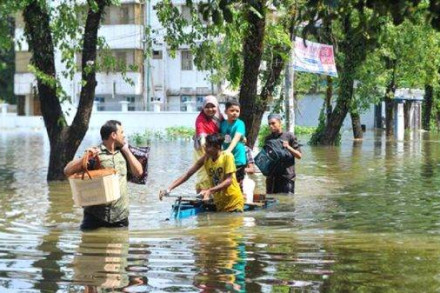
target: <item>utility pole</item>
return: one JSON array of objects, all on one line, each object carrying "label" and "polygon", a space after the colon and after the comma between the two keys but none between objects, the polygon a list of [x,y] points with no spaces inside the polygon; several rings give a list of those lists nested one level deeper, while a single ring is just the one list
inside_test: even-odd
[{"label": "utility pole", "polygon": [[289,59],[286,65],[285,70],[285,109],[286,123],[285,127],[287,131],[294,133],[295,123],[294,99],[294,71],[292,54],[289,54]]},{"label": "utility pole", "polygon": [[290,41],[292,45],[292,47],[289,52],[289,57],[286,63],[285,74],[285,105],[286,123],[285,127],[288,132],[294,133],[295,127],[295,112],[294,108],[295,96],[294,94],[295,76],[293,63],[294,59],[295,37],[295,24],[297,1],[295,0],[295,2],[292,13],[293,16],[290,23],[289,28]]},{"label": "utility pole", "polygon": [[[151,16],[150,18],[151,10],[151,0],[145,0],[144,9],[144,36],[143,40],[144,70],[144,82],[143,93],[146,109],[144,110],[149,111],[150,107],[150,102],[151,98],[150,91],[151,91],[150,86],[150,75],[151,67],[150,63],[151,53],[151,41],[147,38],[151,38],[151,31],[150,33],[151,25]],[[149,32],[147,35],[147,31]]]}]

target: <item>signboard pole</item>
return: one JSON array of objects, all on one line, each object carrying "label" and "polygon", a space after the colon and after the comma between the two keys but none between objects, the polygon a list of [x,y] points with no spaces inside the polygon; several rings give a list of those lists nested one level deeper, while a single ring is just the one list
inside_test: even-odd
[{"label": "signboard pole", "polygon": [[286,123],[285,127],[286,131],[294,133],[295,124],[294,97],[294,85],[295,71],[293,65],[293,54],[289,54],[290,57],[286,65],[285,72],[285,118]]}]

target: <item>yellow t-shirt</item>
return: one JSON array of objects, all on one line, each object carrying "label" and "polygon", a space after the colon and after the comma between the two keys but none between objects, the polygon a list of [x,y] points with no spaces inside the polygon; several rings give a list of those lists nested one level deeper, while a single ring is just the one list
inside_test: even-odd
[{"label": "yellow t-shirt", "polygon": [[204,164],[207,173],[210,181],[211,187],[213,187],[225,180],[225,175],[232,173],[232,182],[230,186],[223,190],[214,193],[214,204],[216,205],[217,211],[235,211],[233,210],[243,211],[244,205],[244,199],[235,175],[236,167],[234,161],[234,156],[231,154],[227,154],[222,151],[220,155],[215,162],[211,158],[207,158]]},{"label": "yellow t-shirt", "polygon": [[[196,173],[196,189],[199,190],[207,189],[211,187],[210,182],[210,181],[206,172],[205,168],[200,168]],[[203,148],[198,149],[194,150],[194,154],[193,159],[194,157],[194,162],[197,162],[205,153]]]}]

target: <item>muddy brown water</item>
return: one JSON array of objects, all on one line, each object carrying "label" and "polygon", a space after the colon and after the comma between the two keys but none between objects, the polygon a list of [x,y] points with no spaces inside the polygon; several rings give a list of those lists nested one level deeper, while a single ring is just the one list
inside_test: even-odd
[{"label": "muddy brown water", "polygon": [[[190,166],[192,159],[191,143],[186,141],[152,142],[149,183],[145,186],[131,185],[130,229],[105,229],[84,233],[78,229],[83,211],[73,205],[68,182],[46,183],[49,145],[44,132],[0,130],[0,292],[435,292],[440,290],[440,144],[438,135],[414,134],[411,141],[399,142],[389,141],[370,131],[363,142],[353,142],[347,133],[340,147],[303,147],[304,159],[297,163],[297,193],[294,197],[278,196],[279,204],[268,210],[239,214],[208,214],[180,221],[168,220],[172,199],[157,201],[158,190],[165,187]],[[194,180],[177,189],[176,194],[193,195]],[[98,142],[98,135],[87,137],[81,148]],[[256,179],[260,188],[264,188],[259,174]]]}]

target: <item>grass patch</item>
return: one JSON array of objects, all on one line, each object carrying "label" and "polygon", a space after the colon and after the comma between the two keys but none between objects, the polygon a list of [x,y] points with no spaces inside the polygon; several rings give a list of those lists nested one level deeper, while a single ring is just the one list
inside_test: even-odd
[{"label": "grass patch", "polygon": [[149,143],[153,140],[160,140],[169,141],[181,139],[184,140],[191,140],[195,133],[194,128],[181,126],[179,127],[169,127],[162,131],[145,130],[144,133],[135,133],[129,136],[129,140],[133,142],[134,144],[139,145]]},{"label": "grass patch", "polygon": [[[317,127],[305,126],[295,126],[295,134],[296,136],[303,135],[310,135],[314,133],[315,132]],[[258,147],[260,148],[264,146],[264,139],[270,134],[270,130],[268,125],[264,125],[260,128],[258,136]]]}]

